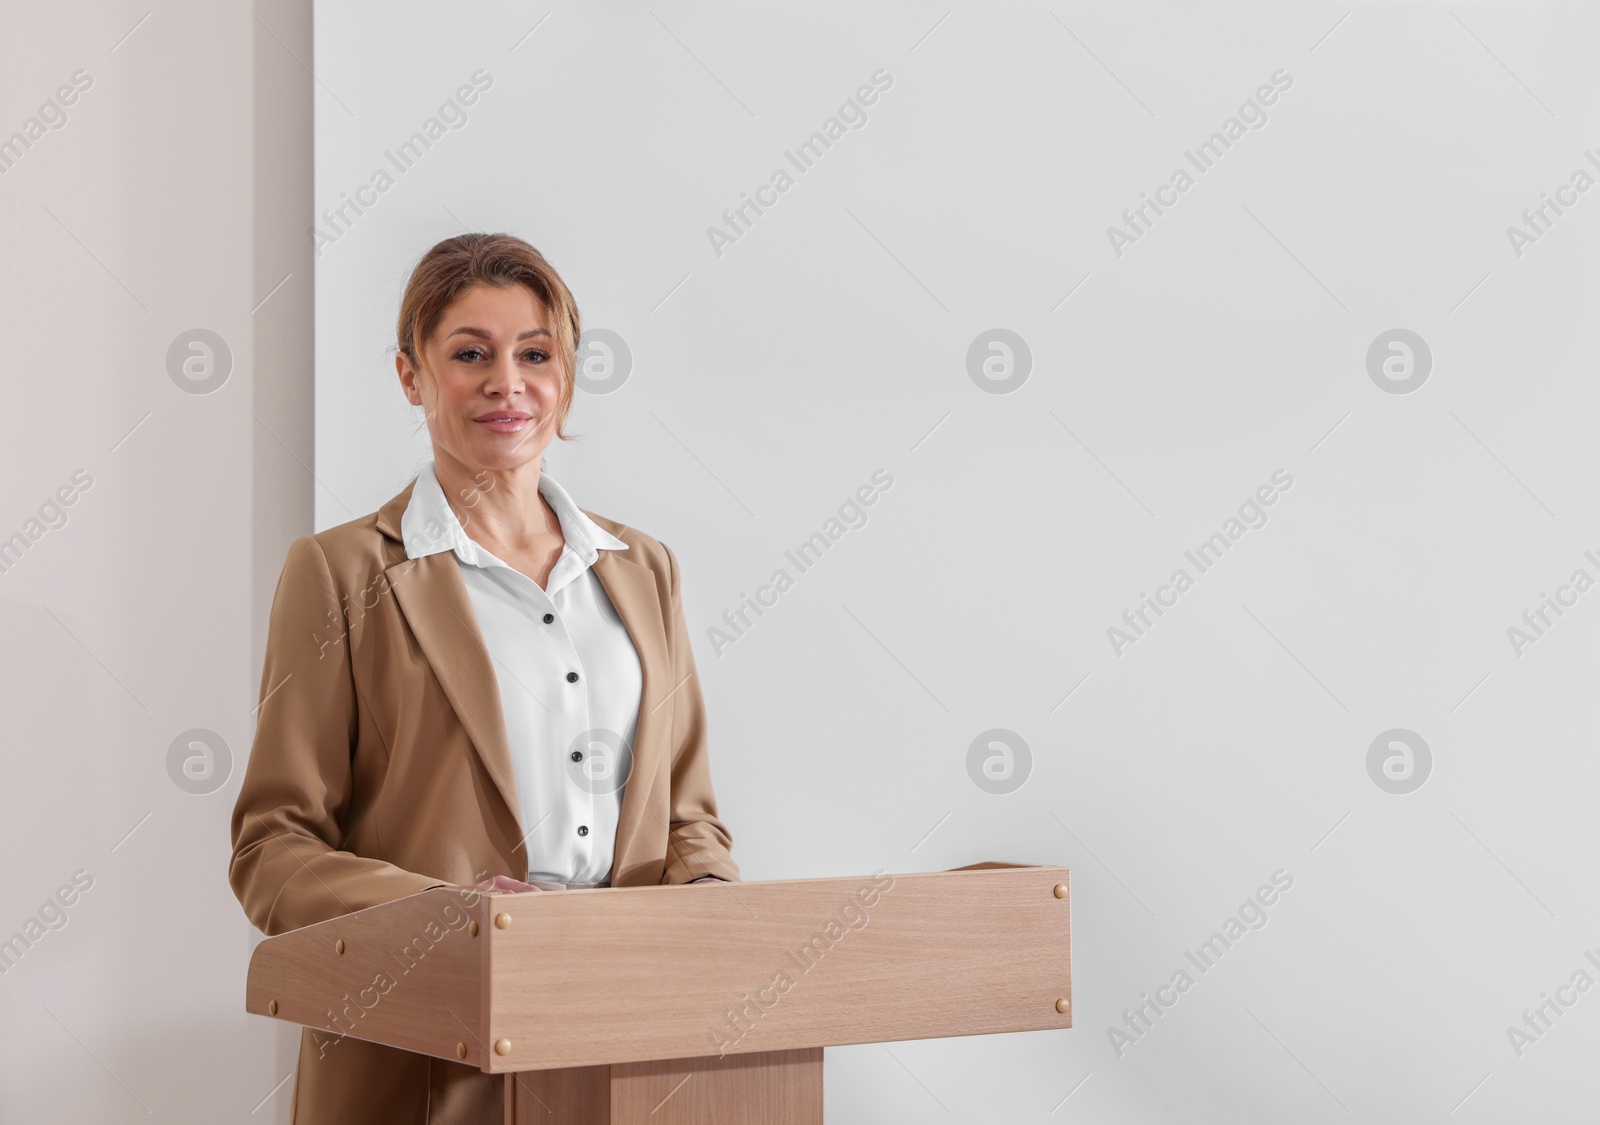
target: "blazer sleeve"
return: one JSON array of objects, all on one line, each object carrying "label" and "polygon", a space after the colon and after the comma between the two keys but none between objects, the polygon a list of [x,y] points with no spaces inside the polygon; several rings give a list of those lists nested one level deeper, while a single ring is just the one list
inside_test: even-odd
[{"label": "blazer sleeve", "polygon": [[739,869],[730,854],[731,835],[718,816],[710,770],[705,709],[682,605],[679,568],[673,552],[662,543],[669,565],[668,623],[673,684],[678,685],[672,708],[670,790],[670,818],[663,884],[685,883],[707,874],[730,881],[739,880]]},{"label": "blazer sleeve", "polygon": [[322,546],[309,535],[293,542],[275,592],[271,611],[254,742],[231,820],[232,854],[228,880],[251,922],[270,936],[445,884],[439,880],[341,849],[344,821],[352,795],[351,755],[357,732],[358,706],[347,633],[340,600]]}]

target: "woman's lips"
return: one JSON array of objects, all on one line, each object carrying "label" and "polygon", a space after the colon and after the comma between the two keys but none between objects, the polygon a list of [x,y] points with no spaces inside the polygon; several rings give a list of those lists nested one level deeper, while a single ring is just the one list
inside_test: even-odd
[{"label": "woman's lips", "polygon": [[518,433],[531,424],[531,418],[514,416],[496,417],[492,416],[484,418],[476,419],[477,424],[497,433],[510,434]]}]

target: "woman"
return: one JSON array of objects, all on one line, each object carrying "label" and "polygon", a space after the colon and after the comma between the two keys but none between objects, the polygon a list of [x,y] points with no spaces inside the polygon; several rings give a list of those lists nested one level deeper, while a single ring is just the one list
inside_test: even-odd
[{"label": "woman", "polygon": [[[232,819],[231,884],[251,921],[269,936],[442,885],[532,891],[531,883],[628,886],[738,880],[729,833],[718,818],[709,770],[705,715],[681,604],[679,571],[673,552],[646,534],[582,510],[542,468],[545,450],[562,431],[572,401],[580,319],[569,289],[536,249],[509,235],[470,234],[440,242],[415,266],[400,305],[396,367],[406,398],[424,410],[434,456],[411,484],[374,514],[293,542],[273,602],[253,748]],[[468,1066],[308,1029],[302,1035],[291,1116],[296,1125],[496,1125],[503,1120],[503,1081]]]}]

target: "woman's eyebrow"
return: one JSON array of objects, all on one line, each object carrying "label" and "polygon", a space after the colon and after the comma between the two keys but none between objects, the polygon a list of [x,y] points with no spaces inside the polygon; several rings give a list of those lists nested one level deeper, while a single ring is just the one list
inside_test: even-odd
[{"label": "woman's eyebrow", "polygon": [[[469,326],[461,326],[448,333],[446,339],[461,334],[474,336],[487,340],[492,338],[490,333],[480,328]],[[516,339],[520,340],[538,336],[550,337],[551,333],[546,328],[535,328],[520,333]]]}]

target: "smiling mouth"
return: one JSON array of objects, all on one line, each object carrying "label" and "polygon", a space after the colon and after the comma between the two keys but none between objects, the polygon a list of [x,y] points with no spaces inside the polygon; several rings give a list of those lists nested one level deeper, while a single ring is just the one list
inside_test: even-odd
[{"label": "smiling mouth", "polygon": [[494,432],[501,433],[517,433],[532,425],[532,419],[526,414],[494,414],[475,419],[476,423]]}]

